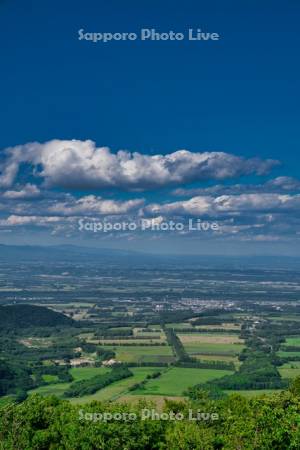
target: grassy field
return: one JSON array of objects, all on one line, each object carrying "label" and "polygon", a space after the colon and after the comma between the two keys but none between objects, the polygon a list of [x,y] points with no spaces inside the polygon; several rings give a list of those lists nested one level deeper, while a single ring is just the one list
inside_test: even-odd
[{"label": "grassy field", "polygon": [[94,335],[94,332],[84,332],[86,333],[81,333],[77,335],[78,338],[84,340],[89,341],[87,340],[93,339]]},{"label": "grassy field", "polygon": [[157,329],[156,327],[155,331],[152,331],[152,329],[145,330],[140,328],[134,328],[133,331],[134,336],[138,338],[139,337],[146,337],[150,339],[153,339],[154,337],[155,341],[161,340],[162,341],[166,341],[166,337],[164,332],[160,329]]},{"label": "grassy field", "polygon": [[268,316],[268,319],[274,321],[280,321],[284,320],[293,321],[300,321],[300,315],[295,314],[295,315],[282,314],[278,316]]},{"label": "grassy field", "polygon": [[281,351],[281,350],[277,352],[277,355],[280,357],[292,357],[297,356],[295,357],[300,357],[300,351],[295,352],[291,352]]},{"label": "grassy field", "polygon": [[166,328],[182,329],[183,328],[192,328],[192,327],[191,323],[187,322],[182,322],[178,323],[170,323],[166,324]]},{"label": "grassy field", "polygon": [[59,379],[57,375],[44,374],[46,375],[42,375],[42,379],[47,383],[55,383],[59,381]]},{"label": "grassy field", "polygon": [[[161,368],[151,367],[139,367],[130,369],[133,373],[132,377],[118,381],[95,393],[95,394],[78,398],[74,398],[68,399],[73,403],[86,403],[93,400],[112,400],[117,398],[124,393],[127,394],[128,390],[131,386],[144,380],[146,376],[154,372],[161,371]],[[47,396],[54,395],[58,397],[63,397],[63,395],[71,383],[58,383],[40,387],[29,392],[29,394],[37,393],[43,396]],[[78,381],[90,378],[98,374],[102,374],[111,370],[107,368],[87,368],[74,368],[70,371],[75,381]]]},{"label": "grassy field", "polygon": [[193,355],[214,355],[218,356],[220,355],[235,356],[239,354],[244,347],[243,342],[237,335],[218,333],[203,333],[205,334],[197,333],[179,333],[178,336],[188,354]]},{"label": "grassy field", "polygon": [[[111,369],[103,367],[98,368],[92,367],[83,367],[81,368],[74,368],[70,369],[70,372],[73,377],[74,381],[79,381],[85,379],[91,378],[96,375],[107,373]],[[58,383],[41,386],[33,390],[29,391],[29,394],[37,393],[44,396],[50,395],[54,395],[60,397],[62,396],[65,390],[69,387],[70,383]],[[51,375],[44,375],[44,377],[48,377],[50,383],[51,383],[50,379]]]},{"label": "grassy field", "polygon": [[220,344],[242,344],[243,342],[237,335],[233,335],[222,333],[203,333],[205,334],[197,333],[192,333],[180,334],[179,332],[178,336],[183,344],[196,343],[200,343],[207,344],[205,343]]},{"label": "grassy field", "polygon": [[58,384],[53,384],[42,386],[39,387],[28,392],[28,394],[38,394],[42,396],[49,396],[54,395],[58,397],[62,397],[64,392],[70,385],[70,383],[56,383]]},{"label": "grassy field", "polygon": [[284,345],[289,346],[299,346],[300,348],[300,336],[291,336],[293,337],[286,338],[286,343],[285,341]]},{"label": "grassy field", "polygon": [[236,356],[220,355],[219,354],[217,358],[215,355],[213,355],[197,354],[195,357],[196,359],[206,361],[219,361],[232,362],[236,364],[240,363],[237,357]]},{"label": "grassy field", "polygon": [[237,356],[233,356],[224,354],[216,355],[197,354],[193,356],[198,360],[204,361],[208,361],[233,362],[235,366],[236,369],[238,369],[242,363],[239,360]]},{"label": "grassy field", "polygon": [[300,376],[300,361],[296,361],[298,362],[290,362],[285,364],[278,369],[282,377],[283,378],[287,378],[292,379],[298,376]]},{"label": "grassy field", "polygon": [[110,371],[110,369],[105,367],[80,367],[78,368],[74,368],[70,369],[70,372],[73,377],[74,381],[78,381],[91,378],[96,375],[101,375]]},{"label": "grassy field", "polygon": [[300,368],[300,361],[291,361],[293,362],[289,362],[285,364],[282,366],[280,367],[283,368],[296,368],[294,369]]},{"label": "grassy field", "polygon": [[116,400],[120,397],[128,394],[130,387],[137,383],[139,383],[145,379],[147,375],[151,374],[154,372],[161,371],[161,368],[149,367],[138,367],[129,369],[135,374],[131,377],[115,382],[92,395],[82,397],[78,398],[71,398],[70,401],[76,404],[82,404],[87,403],[94,400],[103,401],[109,401]]},{"label": "grassy field", "polygon": [[167,346],[110,346],[105,348],[112,350],[116,352],[116,358],[118,361],[129,362],[170,362],[174,361],[173,353],[171,347]]},{"label": "grassy field", "polygon": [[131,330],[131,329],[130,325],[129,327],[123,326],[125,327],[113,327],[109,328],[109,331],[113,331],[114,333],[118,333],[119,331],[123,332],[121,331],[126,331]]},{"label": "grassy field", "polygon": [[158,378],[149,380],[146,384],[144,389],[139,389],[133,392],[134,395],[151,395],[174,396],[181,396],[187,388],[199,383],[204,383],[210,380],[218,378],[233,373],[225,370],[201,369],[181,368],[173,367],[168,369]]},{"label": "grassy field", "polygon": [[93,303],[77,302],[71,302],[69,303],[36,303],[36,304],[41,306],[45,306],[49,308],[58,310],[62,310],[70,308],[89,308],[93,306]]},{"label": "grassy field", "polygon": [[[83,404],[93,400],[110,401],[126,396],[144,395],[149,396],[153,395],[168,396],[182,396],[185,390],[190,386],[220,377],[231,373],[230,371],[202,369],[174,368],[169,369],[153,367],[137,367],[131,369],[134,375],[132,377],[118,381],[91,395],[78,398],[74,398],[68,399],[73,403]],[[30,392],[30,394],[37,393],[44,396],[51,395],[62,397],[66,389],[69,387],[70,383],[58,383],[40,387]],[[104,368],[75,368],[70,370],[76,381],[89,378],[98,373],[105,373],[110,369]],[[135,384],[139,383],[145,379],[147,375],[159,371],[163,373],[159,378],[153,379],[148,381],[145,389],[132,392],[128,389]]]},{"label": "grassy field", "polygon": [[150,324],[147,326],[151,329],[161,330],[161,326],[158,324]]},{"label": "grassy field", "polygon": [[230,323],[222,323],[224,324],[210,325],[199,325],[195,326],[195,328],[200,330],[203,329],[209,329],[213,331],[215,329],[222,329],[230,331],[233,330],[240,330],[241,326],[240,324]]},{"label": "grassy field", "polygon": [[155,336],[152,340],[150,335],[150,337],[146,339],[138,339],[138,337],[134,339],[130,339],[122,338],[120,339],[116,338],[112,338],[98,339],[94,338],[87,341],[90,343],[98,344],[102,345],[109,344],[116,344],[116,346],[120,345],[133,344],[137,344],[135,345],[142,344],[147,344],[147,345],[159,343],[163,343],[165,340],[164,341],[159,339],[160,338],[156,339]]},{"label": "grassy field", "polygon": [[209,343],[207,344],[194,342],[192,343],[184,344],[184,347],[188,354],[193,355],[201,354],[212,355],[217,355],[215,356],[224,355],[233,356],[237,355],[241,352],[245,345],[239,344],[215,344]]},{"label": "grassy field", "polygon": [[146,337],[158,339],[162,338],[164,335],[164,333],[157,331],[136,331],[135,333],[134,331],[134,336],[139,337]]},{"label": "grassy field", "polygon": [[[120,402],[137,403],[143,399],[147,400],[154,403],[158,410],[162,410],[166,400],[182,401],[187,398],[183,396],[149,395],[145,396],[145,394],[141,395],[135,395],[129,394],[123,396],[116,401]],[[246,397],[252,397],[268,395],[281,392],[281,390],[270,390],[264,389],[266,390],[252,390],[230,391],[224,391],[229,395],[233,395],[237,394]]]},{"label": "grassy field", "polygon": [[[233,372],[224,370],[204,369],[197,369],[173,367],[169,368],[149,367],[130,368],[134,375],[132,377],[118,381],[92,395],[78,398],[73,398],[69,399],[72,403],[83,404],[94,400],[105,401],[123,401],[134,402],[144,397],[162,407],[165,398],[180,399],[188,387],[227,375]],[[70,383],[56,383],[40,387],[28,393],[38,393],[43,396],[52,395],[63,397],[65,390],[69,387]],[[91,378],[97,374],[102,374],[107,372],[111,369],[105,368],[97,368],[85,367],[83,368],[73,368],[70,371],[75,381]],[[288,363],[278,369],[284,378],[293,378],[300,375],[300,362]],[[270,390],[252,390],[246,391],[225,391],[229,394],[239,394],[243,396],[252,396],[268,394],[280,391]],[[144,389],[140,389],[131,392],[129,389],[133,385],[142,381],[150,374],[159,371],[163,374],[159,378],[151,379],[147,382]]]}]

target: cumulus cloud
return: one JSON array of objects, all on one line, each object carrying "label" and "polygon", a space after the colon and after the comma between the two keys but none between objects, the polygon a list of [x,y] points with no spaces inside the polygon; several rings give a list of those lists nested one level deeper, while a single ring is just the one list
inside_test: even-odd
[{"label": "cumulus cloud", "polygon": [[28,216],[10,215],[8,218],[0,220],[0,226],[21,226],[28,225],[43,226],[47,226],[47,225],[59,222],[62,219],[59,217],[53,217],[55,216],[50,217],[46,216],[47,217],[37,216]]},{"label": "cumulus cloud", "polygon": [[35,185],[28,183],[27,183],[24,187],[19,190],[9,190],[5,191],[2,195],[3,198],[8,199],[30,199],[38,197],[41,193],[39,188]]},{"label": "cumulus cloud", "polygon": [[300,194],[294,195],[270,194],[258,193],[256,194],[224,195],[215,197],[209,196],[197,196],[187,200],[174,202],[163,204],[155,204],[149,205],[145,208],[145,212],[158,214],[193,215],[206,215],[215,216],[226,213],[234,214],[243,212],[246,213],[250,211],[278,211],[299,210],[300,206]]},{"label": "cumulus cloud", "polygon": [[[247,159],[221,152],[193,152],[181,150],[165,155],[149,155],[124,151],[112,152],[109,148],[96,146],[92,141],[69,141],[53,140],[43,144],[32,143],[6,149],[0,155],[0,230],[23,228],[27,231],[39,227],[54,234],[75,235],[78,231],[78,220],[85,217],[89,220],[96,220],[106,215],[112,221],[123,220],[127,222],[144,218],[154,225],[166,220],[182,220],[187,223],[191,216],[217,221],[220,226],[218,237],[229,239],[275,240],[287,237],[291,239],[298,233],[300,222],[300,181],[291,177],[281,176],[259,184],[228,184],[228,180],[250,174],[263,175],[279,163],[273,160]],[[116,190],[111,189],[108,197],[100,195],[98,190],[112,188],[130,191],[144,191],[178,185],[172,193],[178,198],[171,198],[167,190],[160,192],[160,196],[146,195],[135,194],[119,197]],[[185,188],[186,183],[211,181],[212,186],[199,188]],[[70,193],[72,189],[80,191],[82,196],[78,199],[78,193]],[[85,189],[88,193],[82,194]]]},{"label": "cumulus cloud", "polygon": [[93,195],[89,195],[78,199],[69,199],[69,201],[63,202],[58,202],[48,208],[49,213],[68,215],[88,215],[92,214],[109,215],[115,215],[126,214],[135,210],[144,204],[144,199],[137,199],[125,201],[109,200]]},{"label": "cumulus cloud", "polygon": [[108,147],[97,147],[93,141],[65,140],[53,140],[45,143],[30,143],[6,149],[0,165],[0,187],[8,187],[12,185],[22,164],[28,164],[32,169],[33,174],[44,179],[46,185],[70,189],[98,189],[108,187],[114,187],[124,189],[138,189],[142,190],[203,180],[221,180],[251,174],[263,175],[279,163],[273,160],[264,160],[257,158],[247,159],[222,152],[191,152],[187,150],[181,150],[165,155],[147,155],[136,152],[132,153],[121,150],[114,154]]},{"label": "cumulus cloud", "polygon": [[287,191],[287,190],[291,191],[295,191],[300,190],[300,181],[292,177],[282,176],[281,176],[271,180],[265,184],[266,187],[270,187],[276,189],[281,189]]},{"label": "cumulus cloud", "polygon": [[219,194],[228,195],[235,195],[245,193],[270,193],[275,192],[280,193],[290,191],[300,191],[300,181],[294,178],[285,176],[281,176],[274,179],[270,180],[263,184],[241,184],[225,185],[219,184],[212,186],[204,188],[177,188],[172,191],[172,195],[179,197],[188,197],[202,195],[215,195]]},{"label": "cumulus cloud", "polygon": [[11,187],[17,175],[19,168],[19,162],[18,158],[13,155],[10,156],[8,151],[3,153],[7,156],[7,159],[4,158],[4,160],[0,165],[0,188],[6,188]]}]

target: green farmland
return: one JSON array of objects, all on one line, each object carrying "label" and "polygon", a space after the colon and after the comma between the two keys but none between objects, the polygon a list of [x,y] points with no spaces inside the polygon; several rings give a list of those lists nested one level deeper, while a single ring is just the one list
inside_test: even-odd
[{"label": "green farmland", "polygon": [[158,378],[150,380],[146,383],[145,388],[134,391],[134,394],[141,395],[154,395],[177,396],[183,395],[187,388],[199,383],[202,383],[231,374],[232,372],[224,370],[205,369],[183,368],[171,367],[173,368],[168,369]]},{"label": "green farmland", "polygon": [[153,363],[160,362],[169,363],[174,361],[174,358],[172,348],[168,346],[140,346],[111,346],[105,347],[109,350],[113,350],[116,354],[116,358],[118,361],[139,363],[144,362],[149,362]]}]

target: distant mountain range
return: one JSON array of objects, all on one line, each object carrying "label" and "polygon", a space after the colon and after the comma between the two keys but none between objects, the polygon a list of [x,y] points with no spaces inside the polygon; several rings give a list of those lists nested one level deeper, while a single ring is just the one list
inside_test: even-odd
[{"label": "distant mountain range", "polygon": [[27,261],[49,260],[50,261],[91,261],[96,260],[98,263],[103,262],[119,262],[132,260],[141,261],[145,259],[150,260],[158,257],[152,257],[152,255],[145,254],[132,251],[101,248],[83,247],[71,245],[46,246],[14,245],[8,245],[0,244],[0,261],[14,262]]},{"label": "distant mountain range", "polygon": [[142,253],[142,252],[109,248],[83,247],[72,245],[42,246],[18,245],[10,245],[0,244],[0,262],[15,263],[28,261],[29,262],[45,261],[54,262],[75,262],[122,265],[130,266],[137,265],[161,265],[200,266],[207,268],[233,267],[239,269],[254,267],[300,268],[300,257],[278,256],[254,256],[204,255],[173,255]]}]

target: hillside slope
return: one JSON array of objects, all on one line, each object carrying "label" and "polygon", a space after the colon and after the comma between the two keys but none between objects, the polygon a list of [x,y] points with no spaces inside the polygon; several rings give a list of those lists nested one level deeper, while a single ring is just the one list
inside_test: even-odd
[{"label": "hillside slope", "polygon": [[51,327],[62,325],[72,325],[74,321],[62,314],[49,309],[45,307],[26,304],[23,305],[19,304],[14,305],[0,306],[0,327],[5,328],[23,328],[35,326],[40,327],[46,326]]}]

